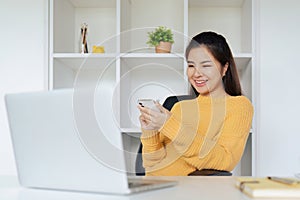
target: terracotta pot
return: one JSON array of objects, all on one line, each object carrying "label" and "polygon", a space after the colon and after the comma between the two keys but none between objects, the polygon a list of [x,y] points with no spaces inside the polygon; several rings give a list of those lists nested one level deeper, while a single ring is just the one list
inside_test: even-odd
[{"label": "terracotta pot", "polygon": [[155,47],[156,54],[157,53],[170,53],[171,51],[172,43],[168,42],[165,42],[161,41],[158,46]]}]

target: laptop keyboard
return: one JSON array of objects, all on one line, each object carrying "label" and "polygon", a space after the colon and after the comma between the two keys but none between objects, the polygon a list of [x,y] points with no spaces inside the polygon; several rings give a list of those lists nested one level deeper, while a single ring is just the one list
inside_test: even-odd
[{"label": "laptop keyboard", "polygon": [[141,187],[142,186],[153,185],[150,183],[136,182],[129,182],[128,184],[129,188]]}]

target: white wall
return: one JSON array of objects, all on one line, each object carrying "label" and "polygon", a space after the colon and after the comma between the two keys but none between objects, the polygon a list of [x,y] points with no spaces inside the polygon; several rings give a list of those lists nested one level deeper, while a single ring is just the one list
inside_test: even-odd
[{"label": "white wall", "polygon": [[259,62],[258,69],[260,72],[260,92],[258,96],[260,103],[260,107],[258,115],[258,125],[259,131],[257,135],[258,142],[257,167],[257,175],[265,176],[266,175],[282,175],[293,176],[296,172],[300,173],[300,100],[300,64],[299,60],[300,56],[300,28],[299,24],[300,18],[300,0],[257,0],[260,6],[259,16],[259,27],[257,32],[259,41],[257,46]]},{"label": "white wall", "polygon": [[46,33],[47,0],[0,0],[0,19],[1,29],[0,36],[1,40],[0,55],[0,175],[16,175],[16,170],[12,147],[4,102],[4,95],[7,93],[11,93],[25,91],[41,90],[45,88],[45,75],[44,67],[47,62]]}]

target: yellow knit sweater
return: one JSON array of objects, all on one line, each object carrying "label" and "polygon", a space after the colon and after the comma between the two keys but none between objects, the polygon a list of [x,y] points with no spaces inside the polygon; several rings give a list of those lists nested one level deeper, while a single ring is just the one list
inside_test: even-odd
[{"label": "yellow knit sweater", "polygon": [[250,101],[244,96],[229,96],[222,98],[216,99],[199,95],[196,99],[182,101],[175,104],[171,111],[172,115],[160,130],[142,130],[141,140],[143,144],[143,163],[146,170],[146,175],[165,176],[184,176],[198,169],[214,169],[231,171],[241,159],[252,122],[253,112],[253,107]]}]

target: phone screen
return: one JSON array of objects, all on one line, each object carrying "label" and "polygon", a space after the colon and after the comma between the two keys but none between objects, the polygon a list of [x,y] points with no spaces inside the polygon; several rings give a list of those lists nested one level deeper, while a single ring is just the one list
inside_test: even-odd
[{"label": "phone screen", "polygon": [[138,102],[138,104],[142,106],[142,107],[146,107],[159,112],[160,111],[155,104],[155,101],[152,99],[139,99]]}]

